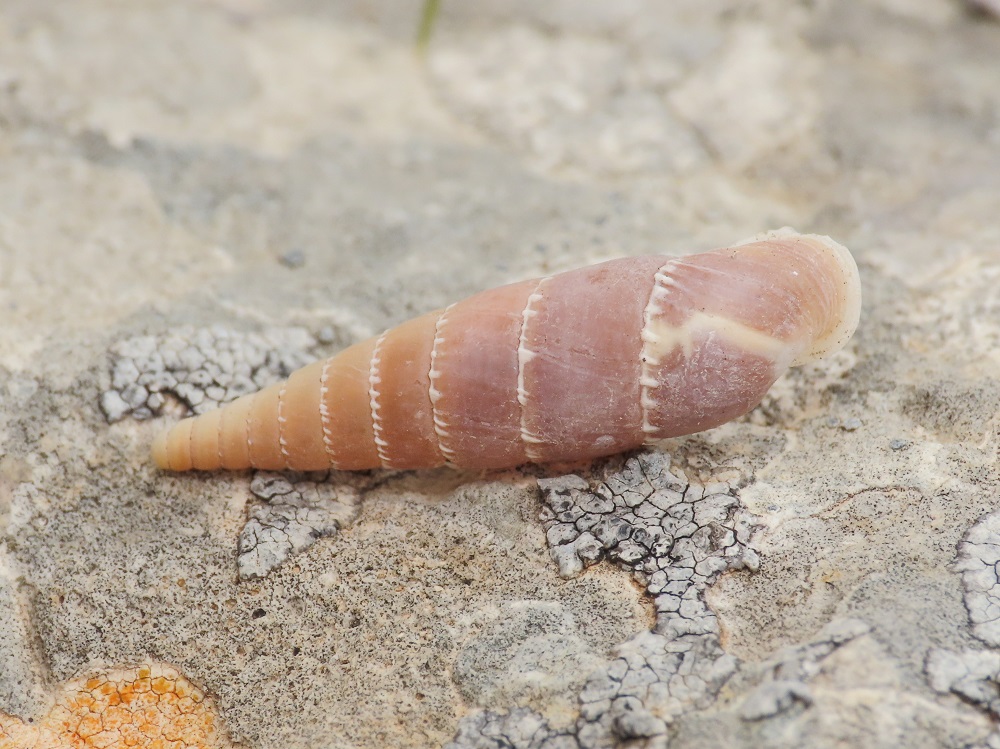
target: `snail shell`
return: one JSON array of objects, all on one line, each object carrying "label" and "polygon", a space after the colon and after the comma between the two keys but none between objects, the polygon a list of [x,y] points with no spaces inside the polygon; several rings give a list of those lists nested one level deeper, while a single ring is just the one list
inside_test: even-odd
[{"label": "snail shell", "polygon": [[175,471],[248,468],[310,470],[413,469],[449,464],[474,469],[506,468],[525,463],[590,459],[714,427],[752,410],[786,368],[815,360],[843,347],[856,328],[861,308],[858,270],[848,250],[828,238],[782,231],[748,243],[681,258],[654,256],[631,257],[492,289],[422,316],[293,373],[288,381],[240,398],[218,410],[180,421],[152,445],[157,466]]}]

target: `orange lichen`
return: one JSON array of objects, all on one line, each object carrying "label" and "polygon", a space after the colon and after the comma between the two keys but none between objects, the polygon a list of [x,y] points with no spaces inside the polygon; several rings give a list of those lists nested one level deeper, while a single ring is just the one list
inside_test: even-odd
[{"label": "orange lichen", "polygon": [[212,701],[174,668],[162,664],[148,664],[136,668],[112,671],[69,681],[62,688],[56,703],[47,715],[35,724],[29,724],[0,712],[0,749],[231,749],[232,745],[226,737]]}]

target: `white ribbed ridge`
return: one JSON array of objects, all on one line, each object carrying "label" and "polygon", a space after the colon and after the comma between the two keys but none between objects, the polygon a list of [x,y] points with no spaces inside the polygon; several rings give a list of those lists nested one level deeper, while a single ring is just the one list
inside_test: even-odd
[{"label": "white ribbed ridge", "polygon": [[339,468],[335,455],[333,444],[332,433],[329,421],[330,414],[327,403],[329,368],[335,357],[331,357],[325,360],[321,371],[320,384],[320,404],[319,402],[324,449],[328,459],[332,468],[337,469]]},{"label": "white ribbed ridge", "polygon": [[531,433],[526,424],[526,408],[530,395],[525,386],[525,372],[527,366],[536,354],[526,346],[527,331],[530,320],[537,315],[537,310],[534,308],[543,297],[542,286],[553,276],[549,276],[539,280],[535,288],[528,298],[521,315],[522,320],[517,352],[518,358],[517,398],[521,408],[521,418],[520,435],[525,448],[525,454],[528,460],[532,461],[537,460],[540,456],[535,446],[541,442],[541,438]]},{"label": "white ribbed ridge", "polygon": [[285,426],[287,419],[284,414],[284,399],[287,387],[287,380],[282,383],[279,390],[277,402],[278,442],[285,468],[289,470],[292,468],[289,463],[290,457],[287,447],[287,441],[285,437]]},{"label": "white ribbed ridge", "polygon": [[657,405],[650,392],[659,384],[653,375],[653,367],[658,365],[663,352],[660,339],[660,331],[664,326],[656,324],[656,320],[664,311],[662,305],[669,296],[671,287],[675,284],[674,279],[669,275],[677,260],[671,259],[658,269],[654,276],[654,283],[643,316],[643,326],[641,332],[642,346],[640,356],[641,369],[640,378],[640,403],[642,419],[642,429],[645,434],[653,434],[657,430],[648,420],[650,410]]},{"label": "white ribbed ridge", "polygon": [[453,449],[446,444],[448,436],[448,424],[443,418],[437,406],[442,394],[435,385],[442,374],[437,367],[440,355],[439,348],[444,341],[444,328],[447,315],[456,304],[452,304],[445,308],[435,324],[434,337],[430,360],[430,367],[428,375],[429,385],[428,395],[431,403],[432,415],[438,450],[446,462],[452,462],[455,454]]},{"label": "white ribbed ridge", "polygon": [[369,366],[369,388],[368,392],[373,428],[374,443],[382,467],[388,467],[388,457],[386,451],[388,444],[384,439],[380,415],[380,408],[378,387],[381,383],[379,372],[381,347],[388,333],[384,333],[376,340]]}]

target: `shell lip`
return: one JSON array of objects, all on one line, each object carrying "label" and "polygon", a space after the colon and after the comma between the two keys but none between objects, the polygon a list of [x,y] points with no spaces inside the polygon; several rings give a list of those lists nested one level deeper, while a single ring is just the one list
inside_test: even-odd
[{"label": "shell lip", "polygon": [[862,306],[862,297],[860,276],[856,261],[848,249],[828,236],[815,234],[802,234],[788,226],[760,234],[739,244],[775,239],[792,240],[807,240],[834,260],[842,275],[842,284],[838,292],[840,304],[840,314],[837,324],[809,343],[807,347],[793,359],[789,366],[799,366],[826,358],[844,348],[858,327]]},{"label": "shell lip", "polygon": [[842,277],[839,290],[840,312],[837,324],[813,341],[809,348],[792,362],[792,367],[820,360],[843,349],[854,334],[860,321],[862,306],[862,296],[860,276],[856,261],[850,251],[844,246],[827,236],[809,234],[802,237],[822,246],[836,262]]}]

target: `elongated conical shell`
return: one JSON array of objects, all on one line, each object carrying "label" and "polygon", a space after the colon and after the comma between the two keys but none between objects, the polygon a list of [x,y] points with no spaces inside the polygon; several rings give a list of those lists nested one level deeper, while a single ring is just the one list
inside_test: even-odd
[{"label": "elongated conical shell", "polygon": [[171,470],[243,468],[314,470],[318,469],[427,468],[447,463],[470,468],[504,468],[524,463],[595,458],[716,426],[752,410],[787,367],[818,359],[842,347],[853,333],[860,315],[860,281],[851,253],[826,237],[779,232],[757,241],[682,258],[632,257],[496,288],[415,319],[294,373],[286,382],[240,398],[220,410],[181,421],[155,442],[152,453],[158,466]]}]

